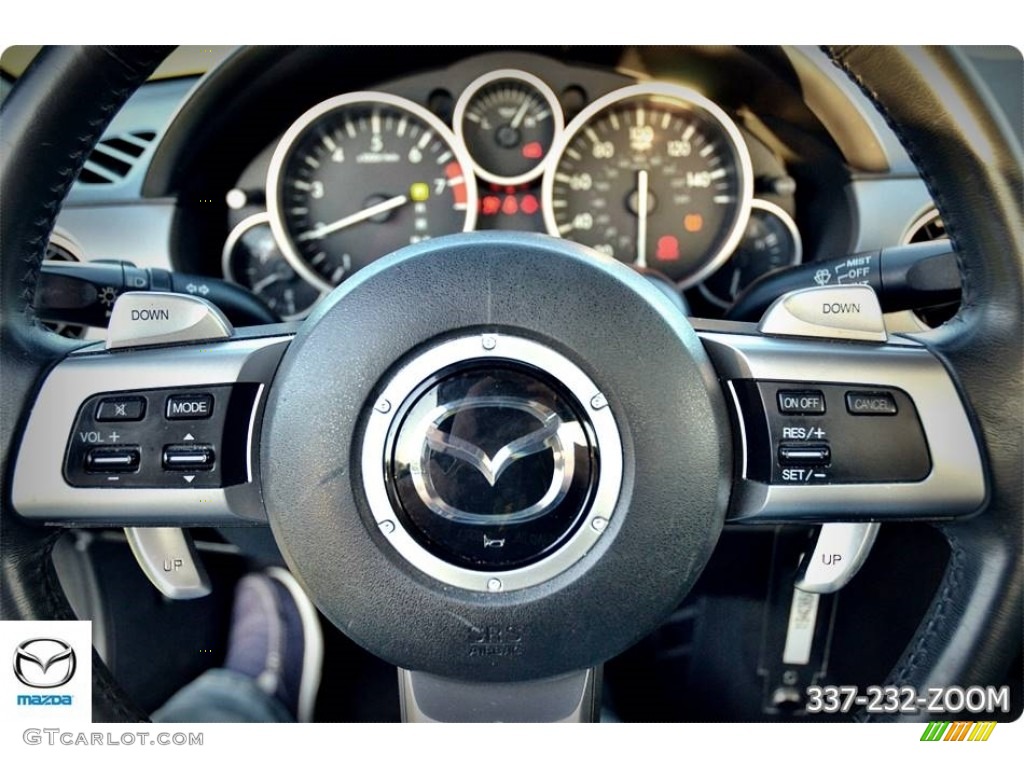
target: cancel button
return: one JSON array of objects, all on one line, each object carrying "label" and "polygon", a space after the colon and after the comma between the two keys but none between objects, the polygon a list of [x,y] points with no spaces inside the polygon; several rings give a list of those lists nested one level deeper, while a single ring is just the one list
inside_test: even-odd
[{"label": "cancel button", "polygon": [[214,399],[212,395],[207,393],[195,394],[172,395],[167,398],[166,405],[166,418],[170,420],[189,419],[206,419],[212,415],[214,404]]},{"label": "cancel button", "polygon": [[869,391],[848,391],[845,397],[848,412],[854,415],[895,415],[898,411],[894,397],[889,392]]}]

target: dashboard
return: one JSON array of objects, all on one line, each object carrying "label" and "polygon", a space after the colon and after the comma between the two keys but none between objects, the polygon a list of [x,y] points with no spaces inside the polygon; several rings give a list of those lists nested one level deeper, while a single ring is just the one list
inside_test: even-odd
[{"label": "dashboard", "polygon": [[[231,281],[252,290],[284,321],[304,318],[327,292],[372,262],[407,244],[460,231],[497,229],[540,232],[586,244],[596,256],[628,263],[677,297],[691,316],[720,318],[749,284],[764,274],[804,262],[901,242],[934,210],[927,192],[881,121],[843,81],[824,69],[814,49],[584,47],[551,49],[365,48],[251,49],[230,56],[203,78],[153,82],[119,116],[88,165],[101,176],[83,175],[59,221],[58,236],[73,244],[69,258],[115,259]],[[123,176],[95,166],[104,152],[129,166]]]}]

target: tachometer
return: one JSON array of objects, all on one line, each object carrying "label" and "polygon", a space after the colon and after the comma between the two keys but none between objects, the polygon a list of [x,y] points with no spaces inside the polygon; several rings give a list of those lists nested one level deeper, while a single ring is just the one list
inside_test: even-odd
[{"label": "tachometer", "polygon": [[582,111],[570,124],[553,150],[555,161],[546,169],[543,188],[546,227],[550,234],[575,240],[624,262],[657,269],[684,288],[711,274],[730,254],[742,237],[750,211],[753,184],[749,153],[736,125],[720,107],[691,89],[659,82],[626,87],[606,95]]},{"label": "tachometer", "polygon": [[409,100],[383,93],[359,92],[335,97],[307,111],[285,133],[272,157],[267,184],[267,197],[272,229],[284,255],[301,275],[319,287],[329,289],[375,259],[405,245],[440,235],[473,229],[477,209],[476,188],[468,155],[446,126],[426,109]]}]

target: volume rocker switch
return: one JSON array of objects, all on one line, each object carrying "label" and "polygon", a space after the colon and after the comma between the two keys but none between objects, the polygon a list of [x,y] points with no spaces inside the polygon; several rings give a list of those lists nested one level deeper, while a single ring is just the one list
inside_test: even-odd
[{"label": "volume rocker switch", "polygon": [[102,447],[89,449],[85,456],[85,468],[87,472],[96,473],[109,473],[113,474],[138,471],[140,463],[140,452],[138,446],[119,446],[117,447]]}]

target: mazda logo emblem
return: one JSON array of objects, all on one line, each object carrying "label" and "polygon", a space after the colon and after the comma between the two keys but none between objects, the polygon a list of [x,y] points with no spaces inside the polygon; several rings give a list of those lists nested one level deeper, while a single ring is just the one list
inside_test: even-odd
[{"label": "mazda logo emblem", "polygon": [[24,641],[16,647],[13,662],[13,670],[16,677],[21,683],[29,687],[42,689],[55,688],[65,685],[73,678],[77,667],[76,655],[71,645],[62,640],[51,638],[37,638]]},{"label": "mazda logo emblem", "polygon": [[[413,432],[422,443],[422,449],[410,467],[414,486],[422,502],[435,513],[452,521],[472,525],[506,525],[526,522],[544,515],[563,500],[570,485],[574,469],[574,451],[567,448],[562,433],[567,426],[555,411],[536,400],[505,396],[480,396],[459,399],[436,406],[413,428]],[[430,470],[430,463],[438,454],[466,464],[478,473],[492,489],[496,486],[505,472],[521,460],[545,451],[551,451],[551,477],[542,496],[528,506],[499,513],[481,514],[456,507],[439,493]],[[534,428],[499,447],[490,454],[470,439],[455,433],[463,422],[479,424],[481,419],[507,420],[509,411],[528,415],[528,421]]]}]

